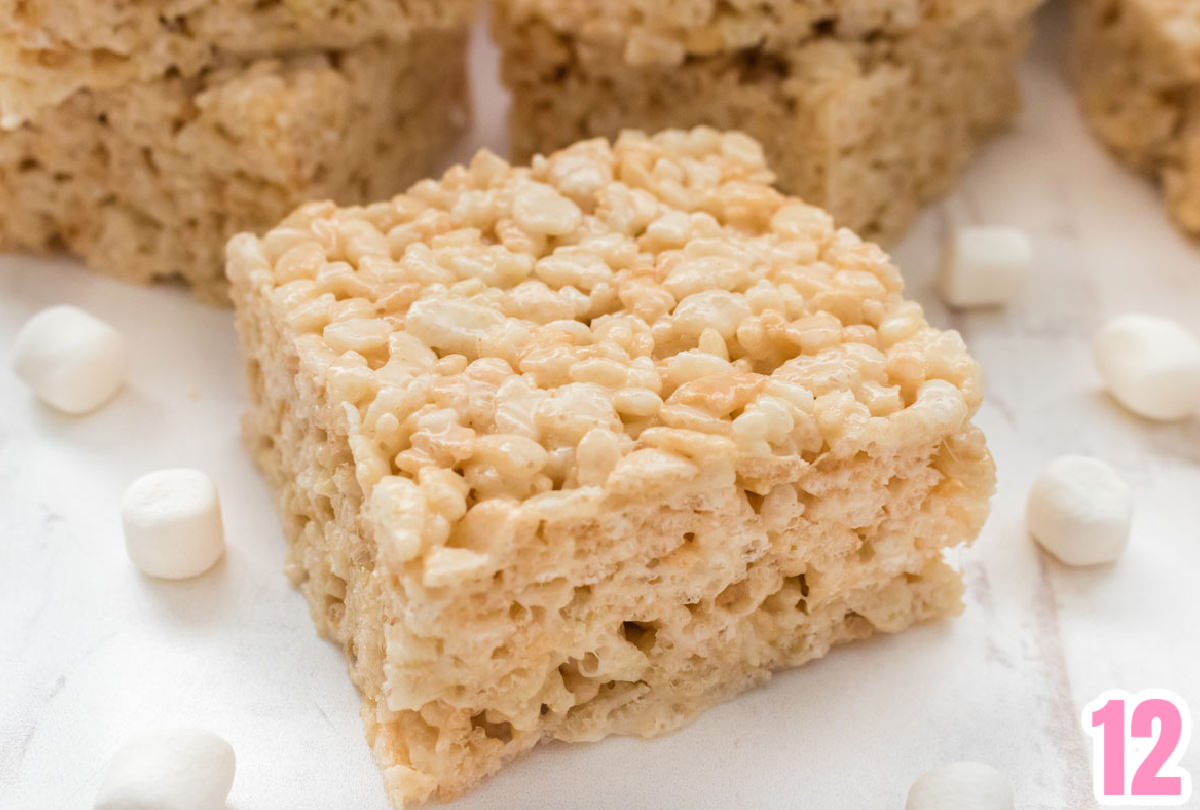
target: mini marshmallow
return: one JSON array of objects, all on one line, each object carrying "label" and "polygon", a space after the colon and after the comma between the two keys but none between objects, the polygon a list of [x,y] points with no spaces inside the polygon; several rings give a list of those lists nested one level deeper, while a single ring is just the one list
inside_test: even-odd
[{"label": "mini marshmallow", "polygon": [[992,766],[975,762],[958,762],[944,765],[930,770],[914,783],[909,792],[905,810],[1014,810],[1015,802],[1011,786],[1007,778]]},{"label": "mini marshmallow", "polygon": [[1095,364],[1110,393],[1126,408],[1146,418],[1160,420],[1176,420],[1200,411],[1200,340],[1174,321],[1154,316],[1131,314],[1112,319],[1096,336],[1093,346]]},{"label": "mini marshmallow", "polygon": [[131,741],[119,750],[111,762],[95,801],[95,810],[224,810],[235,777],[236,761],[234,751],[227,741],[212,733],[201,729],[178,729],[151,733]]},{"label": "mini marshmallow", "polygon": [[148,576],[167,579],[184,579],[200,575],[217,562],[224,550],[224,534],[218,494],[210,478],[202,471],[187,469],[169,469],[150,473],[134,481],[125,491],[121,505],[127,551],[134,564]]},{"label": "mini marshmallow", "polygon": [[1093,565],[1114,561],[1127,546],[1132,522],[1133,498],[1131,489],[1108,464],[1087,456],[1068,455],[1056,459],[1035,479],[1028,496],[1026,517],[1029,530],[1040,545],[1064,563],[1077,566]]},{"label": "mini marshmallow", "polygon": [[95,410],[110,400],[122,385],[126,367],[124,338],[117,330],[78,307],[62,305],[42,310],[27,321],[17,336],[13,360],[14,371],[44,403],[69,414],[79,415]]},{"label": "mini marshmallow", "polygon": [[1032,249],[1025,233],[1015,228],[974,226],[959,228],[948,245],[939,281],[942,297],[949,304],[956,307],[977,307],[999,305],[1007,302],[1018,292],[1028,274],[1032,259]]}]

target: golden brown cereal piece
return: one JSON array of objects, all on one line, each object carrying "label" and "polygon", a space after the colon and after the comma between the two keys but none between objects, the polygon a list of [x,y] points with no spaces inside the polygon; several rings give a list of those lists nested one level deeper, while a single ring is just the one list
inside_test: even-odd
[{"label": "golden brown cereal piece", "polygon": [[455,797],[543,739],[594,740],[609,734],[657,735],[679,728],[706,708],[845,642],[959,612],[961,582],[943,552],[972,541],[986,517],[995,472],[981,433],[969,422],[981,398],[979,371],[957,334],[929,328],[918,305],[903,299],[901,275],[880,249],[833,225],[828,214],[774,190],[758,144],[744,135],[700,129],[584,142],[518,169],[488,152],[385,203],[360,208],[308,205],[261,238],[241,234],[229,243],[228,266],[253,399],[245,427],[256,458],[277,488],[290,550],[288,571],[308,599],[319,630],[345,646],[375,755],[396,804]]},{"label": "golden brown cereal piece", "polygon": [[266,229],[303,202],[326,197],[350,204],[392,195],[423,175],[466,122],[464,32],[429,32],[403,46],[378,41],[344,53],[321,53],[212,67],[197,77],[136,82],[114,90],[77,92],[60,105],[43,109],[17,129],[0,135],[0,250],[44,251],[62,247],[81,255],[92,268],[132,282],[181,277],[207,299],[224,300],[223,249],[228,238],[239,231]]},{"label": "golden brown cereal piece", "polygon": [[1186,0],[1074,0],[1072,58],[1082,109],[1093,130],[1126,163],[1162,183],[1170,211],[1182,230],[1200,235],[1200,6]]}]

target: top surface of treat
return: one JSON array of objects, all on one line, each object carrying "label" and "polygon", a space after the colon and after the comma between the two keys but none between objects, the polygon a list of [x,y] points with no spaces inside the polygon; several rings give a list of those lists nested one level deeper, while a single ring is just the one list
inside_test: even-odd
[{"label": "top surface of treat", "polygon": [[1013,20],[1030,12],[1042,0],[769,0],[765,2],[704,0],[610,0],[602,3],[589,0],[499,0],[497,6],[504,18],[515,23],[535,18],[562,32],[606,42],[625,40],[627,62],[665,62],[733,49],[793,44],[818,35],[858,38],[880,35],[904,35],[928,28],[958,25],[984,13]]},{"label": "top surface of treat", "polygon": [[956,333],[929,328],[918,305],[903,299],[901,275],[879,248],[833,226],[828,214],[774,190],[758,144],[746,136],[700,129],[648,137],[627,132],[614,144],[588,140],[518,170],[488,152],[385,203],[358,209],[310,203],[261,239],[244,233],[229,244],[229,271],[238,307],[261,307],[299,358],[299,370],[349,433],[364,490],[391,473],[419,477],[426,468],[461,469],[479,497],[516,497],[603,484],[625,461],[647,493],[693,466],[672,459],[733,467],[746,487],[764,491],[821,455],[887,454],[927,445],[962,427],[981,400],[978,370]]}]

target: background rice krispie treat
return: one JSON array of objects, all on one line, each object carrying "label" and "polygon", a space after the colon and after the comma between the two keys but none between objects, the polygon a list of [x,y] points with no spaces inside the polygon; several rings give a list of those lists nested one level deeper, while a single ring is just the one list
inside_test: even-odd
[{"label": "background rice krispie treat", "polygon": [[543,739],[592,740],[614,733],[654,736],[680,727],[705,708],[846,641],[958,612],[962,584],[943,552],[973,540],[987,515],[994,474],[982,434],[969,421],[981,401],[980,375],[957,333],[931,329],[882,250],[833,225],[827,213],[773,190],[760,147],[746,136],[701,130],[583,142],[520,170],[487,153],[388,202],[361,208],[308,204],[262,238],[241,234],[228,245],[228,266],[252,395],[246,433],[257,460],[279,491],[292,579],[308,598],[317,627],[346,648],[373,750],[396,804],[453,797]]},{"label": "background rice krispie treat", "polygon": [[1200,4],[1183,0],[1073,0],[1073,67],[1083,112],[1095,132],[1122,160],[1163,184],[1171,214],[1185,231],[1200,235]]},{"label": "background rice krispie treat", "polygon": [[520,157],[550,151],[587,136],[613,136],[626,127],[649,131],[702,124],[744,131],[762,142],[783,189],[830,210],[838,224],[886,241],[901,235],[923,203],[949,189],[979,141],[1007,123],[1019,105],[1014,69],[1028,38],[1028,18],[1036,2],[846,2],[842,0],[801,0],[774,4],[648,3],[635,0],[598,4],[558,0],[496,0],[494,30],[504,52],[504,77],[515,98],[510,121],[514,151]]},{"label": "background rice krispie treat", "polygon": [[78,89],[110,89],[134,82],[161,78],[168,74],[189,77],[231,57],[240,61],[312,50],[347,50],[379,39],[400,42],[421,31],[465,27],[473,17],[475,0],[290,0],[264,3],[259,0],[83,0],[0,0],[0,127],[12,128],[41,108],[58,104]]},{"label": "background rice krispie treat", "polygon": [[212,66],[197,76],[134,82],[108,91],[79,90],[59,105],[42,109],[18,129],[0,134],[0,249],[42,251],[63,247],[82,256],[93,269],[134,282],[181,277],[206,298],[224,301],[223,247],[236,231],[266,229],[303,202],[322,197],[349,203],[377,199],[394,193],[433,169],[432,162],[466,124],[465,31],[427,32],[402,45],[379,40],[345,52],[325,52]]}]

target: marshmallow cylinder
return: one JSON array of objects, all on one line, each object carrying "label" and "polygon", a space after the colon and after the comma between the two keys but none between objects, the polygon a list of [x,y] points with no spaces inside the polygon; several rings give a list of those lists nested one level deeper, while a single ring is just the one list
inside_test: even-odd
[{"label": "marshmallow cylinder", "polygon": [[1128,544],[1133,512],[1133,496],[1130,488],[1111,467],[1096,459],[1085,456],[1063,456],[1051,463],[1032,485],[1027,502],[1027,522],[1030,533],[1040,545],[1064,563],[1077,566],[1095,565],[1116,560]]},{"label": "marshmallow cylinder", "polygon": [[33,316],[22,328],[17,336],[13,358],[13,370],[45,404],[69,414],[77,415],[91,412],[108,402],[121,387],[125,374],[126,360],[124,339],[117,330],[82,309],[64,305],[45,309]]},{"label": "marshmallow cylinder", "polygon": [[133,482],[127,489],[122,500],[121,509],[128,554],[138,568],[149,576],[167,579],[184,579],[200,575],[217,562],[224,552],[224,533],[217,490],[208,476],[201,471],[188,469],[168,469],[150,473]]},{"label": "marshmallow cylinder", "polygon": [[991,765],[974,762],[959,762],[941,766],[929,771],[914,783],[907,798],[906,810],[1014,810],[1014,796],[1008,779]]},{"label": "marshmallow cylinder", "polygon": [[1130,314],[1111,320],[1096,336],[1093,346],[1095,364],[1110,393],[1126,408],[1146,418],[1158,420],[1175,420],[1200,412],[1200,340],[1180,325],[1168,319],[1140,314]]},{"label": "marshmallow cylinder", "polygon": [[221,737],[202,729],[176,729],[151,733],[131,741],[118,751],[108,768],[94,804],[95,810],[225,810],[227,797],[235,778],[236,760],[232,747]]},{"label": "marshmallow cylinder", "polygon": [[1025,282],[1032,260],[1032,249],[1025,233],[1017,229],[1005,227],[984,227],[976,226],[957,229],[947,249],[939,281],[941,296],[951,306],[964,308],[1002,305],[1015,296]]}]

